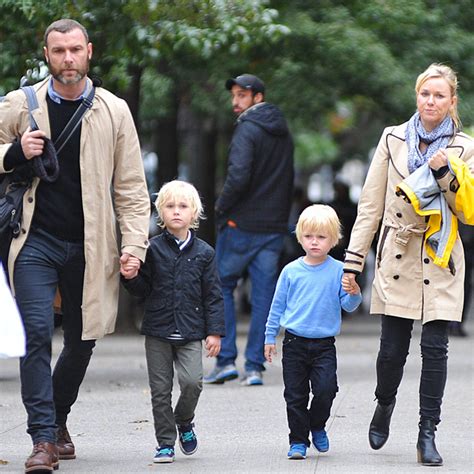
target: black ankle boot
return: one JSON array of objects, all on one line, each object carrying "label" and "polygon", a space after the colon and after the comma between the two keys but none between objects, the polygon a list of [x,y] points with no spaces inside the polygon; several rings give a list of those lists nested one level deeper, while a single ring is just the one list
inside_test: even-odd
[{"label": "black ankle boot", "polygon": [[390,422],[395,404],[395,400],[389,405],[382,405],[378,403],[369,428],[369,443],[372,449],[377,450],[383,447],[388,439]]},{"label": "black ankle boot", "polygon": [[436,425],[434,420],[426,419],[422,419],[419,424],[419,433],[417,445],[417,454],[418,462],[427,466],[443,466],[443,461],[437,450],[435,443],[435,437]]}]

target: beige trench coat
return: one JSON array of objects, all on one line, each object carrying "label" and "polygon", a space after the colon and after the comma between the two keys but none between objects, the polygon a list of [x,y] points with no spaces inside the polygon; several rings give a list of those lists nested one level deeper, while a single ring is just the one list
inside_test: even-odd
[{"label": "beige trench coat", "polygon": [[[370,313],[396,316],[426,322],[439,319],[459,322],[462,316],[464,273],[464,255],[461,241],[458,237],[451,255],[454,266],[453,270],[436,266],[426,253],[424,244],[425,218],[416,214],[412,206],[396,195],[396,186],[409,174],[407,162],[407,146],[405,140],[406,123],[398,126],[385,128],[371,163],[358,205],[358,215],[352,231],[344,268],[357,273],[363,270],[366,257],[375,234],[380,229],[376,255],[375,272],[371,298]],[[458,133],[450,140],[447,150],[449,154],[454,154],[474,168],[474,139],[463,133]],[[448,172],[438,183],[451,209],[456,212],[454,203],[457,180]],[[464,222],[463,216],[456,213],[458,218]]]},{"label": "beige trench coat", "polygon": [[[114,331],[117,313],[119,284],[119,255],[116,222],[117,220],[121,235],[121,251],[129,253],[143,260],[147,250],[150,209],[150,203],[143,168],[139,143],[132,117],[126,102],[102,88],[97,88],[93,106],[85,115],[82,122],[80,150],[80,162],[83,209],[84,213],[85,257],[86,261],[82,307],[83,321],[83,340],[96,339]],[[10,92],[0,106],[0,173],[6,173],[3,165],[5,155],[13,140],[21,136],[29,126],[26,97],[22,90]],[[12,241],[8,260],[10,281],[14,282],[14,267],[15,261],[28,236],[35,206],[35,192],[40,180],[36,177],[32,187],[25,195],[22,227],[20,236]],[[50,138],[49,120],[46,99],[48,78],[35,86],[39,107],[33,114],[39,126]]]}]

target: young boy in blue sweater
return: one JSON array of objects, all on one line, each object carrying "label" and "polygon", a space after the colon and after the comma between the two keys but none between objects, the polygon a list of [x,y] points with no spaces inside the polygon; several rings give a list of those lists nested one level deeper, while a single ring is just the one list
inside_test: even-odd
[{"label": "young boy in blue sweater", "polygon": [[[264,353],[269,363],[276,354],[276,340],[280,327],[285,328],[282,352],[284,395],[286,401],[290,448],[288,454],[288,459],[305,459],[311,433],[314,446],[321,453],[329,450],[329,442],[325,428],[334,398],[338,390],[336,373],[337,363],[336,359],[335,336],[339,334],[341,325],[341,308],[349,312],[354,311],[362,301],[359,285],[351,286],[343,277],[343,263],[328,255],[329,250],[336,245],[341,236],[341,224],[335,211],[328,205],[313,205],[306,208],[299,217],[296,228],[296,237],[306,254],[285,266],[278,280],[266,325]],[[310,389],[314,395],[308,409]]]},{"label": "young boy in blue sweater", "polygon": [[[190,183],[177,180],[165,184],[160,190],[155,205],[158,212],[158,223],[164,231],[151,239],[144,264],[141,268],[138,259],[131,257],[121,265],[122,281],[127,290],[133,295],[145,298],[145,310],[141,333],[145,335],[145,347],[156,437],[158,445],[153,462],[158,463],[169,463],[175,460],[174,445],[178,434],[180,450],[186,455],[193,455],[198,446],[193,420],[202,388],[203,369],[202,364],[202,340],[204,339],[208,357],[216,357],[220,351],[221,337],[225,335],[224,308],[221,288],[216,266],[214,249],[194,234],[203,215],[203,207],[197,191]],[[172,406],[173,371],[177,371],[180,394],[174,410]]]}]

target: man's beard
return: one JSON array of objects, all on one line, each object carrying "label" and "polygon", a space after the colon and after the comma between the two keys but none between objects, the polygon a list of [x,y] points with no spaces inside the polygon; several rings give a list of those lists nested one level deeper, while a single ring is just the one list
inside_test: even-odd
[{"label": "man's beard", "polygon": [[79,82],[86,76],[89,69],[89,60],[84,67],[77,67],[75,76],[71,78],[65,78],[59,69],[57,69],[49,64],[49,69],[52,76],[59,82],[64,85],[68,85],[75,84]]}]

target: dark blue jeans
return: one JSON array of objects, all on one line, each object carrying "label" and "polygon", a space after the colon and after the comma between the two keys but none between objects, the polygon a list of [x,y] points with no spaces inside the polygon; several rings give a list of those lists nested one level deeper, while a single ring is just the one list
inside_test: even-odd
[{"label": "dark blue jeans", "polygon": [[[290,431],[289,436],[289,443],[302,443],[309,447],[310,443],[308,437],[310,431],[324,429],[329,416],[333,401],[338,390],[337,379],[337,364],[335,342],[335,337],[316,339],[303,338],[286,331],[283,342],[282,359],[284,386],[284,397],[286,402],[288,423]],[[310,390],[314,394],[308,409]]]},{"label": "dark blue jeans", "polygon": [[[437,424],[440,420],[441,404],[447,377],[448,327],[448,321],[432,321],[422,325],[421,341],[422,369],[419,390],[420,418],[433,420]],[[380,347],[376,363],[377,375],[377,383],[375,394],[378,401],[382,404],[388,405],[394,401],[403,376],[404,366],[408,355],[412,329],[414,320],[390,316],[382,316]]]},{"label": "dark blue jeans", "polygon": [[260,371],[264,370],[264,338],[265,326],[279,273],[279,259],[283,246],[284,234],[276,233],[254,233],[227,226],[218,233],[216,245],[216,255],[219,275],[221,280],[224,302],[226,335],[222,340],[220,353],[217,360],[218,367],[234,363],[237,357],[236,334],[236,317],[233,293],[238,281],[247,269],[251,283],[251,318],[245,354],[245,371],[255,370]]},{"label": "dark blue jeans", "polygon": [[[28,431],[34,443],[41,441],[56,442],[56,425],[64,424],[77,395],[91,357],[95,341],[81,341],[82,315],[81,309],[85,263],[83,243],[66,242],[40,230],[32,230],[15,263],[14,281],[17,301],[24,324],[27,341],[27,353],[20,361],[20,370],[22,398],[28,415]],[[58,285],[62,296],[64,346],[56,364],[53,375],[51,375],[51,346],[54,326],[53,302]]]}]

